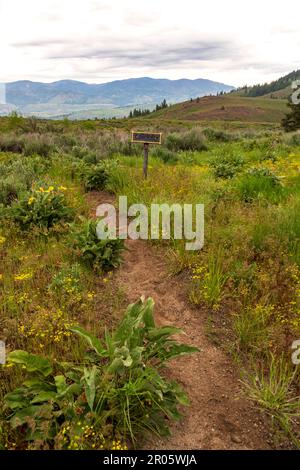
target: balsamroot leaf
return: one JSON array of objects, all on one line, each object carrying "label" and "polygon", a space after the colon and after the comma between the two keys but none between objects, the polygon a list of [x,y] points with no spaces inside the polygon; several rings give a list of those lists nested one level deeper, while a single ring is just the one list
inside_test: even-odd
[{"label": "balsamroot leaf", "polygon": [[40,356],[32,354],[22,350],[18,350],[11,352],[8,356],[8,363],[21,364],[25,366],[28,372],[38,372],[45,376],[51,375],[52,369],[50,361]]}]

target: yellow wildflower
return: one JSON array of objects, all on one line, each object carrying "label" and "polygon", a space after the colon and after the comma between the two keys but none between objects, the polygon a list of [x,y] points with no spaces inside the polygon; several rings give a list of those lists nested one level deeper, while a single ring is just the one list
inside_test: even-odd
[{"label": "yellow wildflower", "polygon": [[24,281],[32,278],[33,277],[33,273],[31,272],[27,272],[29,273],[25,273],[17,275],[14,276],[14,280],[17,281]]}]

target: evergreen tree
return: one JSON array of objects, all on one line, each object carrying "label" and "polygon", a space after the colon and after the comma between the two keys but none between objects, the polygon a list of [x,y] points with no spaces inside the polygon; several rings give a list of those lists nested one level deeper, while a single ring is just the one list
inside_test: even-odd
[{"label": "evergreen tree", "polygon": [[288,105],[291,110],[282,121],[282,126],[287,132],[294,131],[298,129],[300,129],[300,104],[296,104],[290,103]]}]

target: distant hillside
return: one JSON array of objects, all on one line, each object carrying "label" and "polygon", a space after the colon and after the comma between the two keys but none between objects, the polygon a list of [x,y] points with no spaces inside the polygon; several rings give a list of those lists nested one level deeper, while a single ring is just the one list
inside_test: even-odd
[{"label": "distant hillside", "polygon": [[259,97],[264,96],[272,98],[288,98],[291,93],[291,85],[293,81],[300,79],[300,70],[289,73],[289,74],[269,83],[255,85],[250,87],[245,87],[238,89],[236,93],[243,96],[252,97]]},{"label": "distant hillside", "polygon": [[233,94],[227,94],[219,96],[210,96],[174,105],[150,115],[152,119],[159,118],[166,120],[208,121],[232,121],[266,123],[279,123],[284,116],[287,110],[287,101],[279,99],[257,98],[252,98],[240,96]]},{"label": "distant hillside", "polygon": [[73,113],[84,111],[88,115],[89,106],[94,115],[95,105],[104,114],[106,107],[108,115],[112,115],[111,109],[136,106],[145,107],[151,107],[165,99],[170,103],[175,103],[187,100],[192,97],[202,96],[210,94],[216,94],[222,91],[230,91],[234,87],[221,83],[204,79],[189,80],[185,79],[175,80],[143,78],[120,80],[102,84],[91,84],[70,80],[64,80],[51,83],[43,83],[27,81],[19,81],[6,84],[6,100],[8,104],[16,106],[23,114],[34,114],[47,116],[47,110],[49,116],[68,114],[70,105]]}]

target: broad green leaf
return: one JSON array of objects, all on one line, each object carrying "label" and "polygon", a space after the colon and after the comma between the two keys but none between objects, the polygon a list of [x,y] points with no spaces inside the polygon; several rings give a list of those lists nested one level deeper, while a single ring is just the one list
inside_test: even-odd
[{"label": "broad green leaf", "polygon": [[10,363],[21,364],[25,365],[28,372],[39,372],[45,376],[45,377],[52,373],[52,369],[50,361],[37,355],[34,355],[22,350],[18,350],[11,352],[8,356],[8,362]]},{"label": "broad green leaf", "polygon": [[95,336],[88,332],[84,329],[78,326],[73,327],[69,328],[70,331],[77,334],[81,337],[85,339],[88,343],[95,351],[99,356],[103,356],[106,355],[106,351],[102,345],[99,339],[95,337]]},{"label": "broad green leaf", "polygon": [[107,369],[107,372],[110,374],[117,373],[121,373],[123,370],[124,369],[123,362],[122,358],[119,357],[114,359]]},{"label": "broad green leaf", "polygon": [[145,325],[146,328],[155,328],[155,324],[153,314],[154,305],[154,301],[152,298],[148,298],[144,304],[144,311],[143,318]]},{"label": "broad green leaf", "polygon": [[59,376],[55,376],[54,379],[58,395],[64,392],[67,388],[68,387],[66,382],[66,378],[62,375],[57,375]]},{"label": "broad green leaf", "polygon": [[56,393],[54,392],[45,392],[43,391],[38,394],[31,400],[31,404],[41,403],[43,402],[47,402],[56,398]]},{"label": "broad green leaf", "polygon": [[141,299],[134,304],[129,305],[121,322],[121,323],[115,332],[112,339],[120,344],[125,344],[125,342],[129,342],[133,334],[134,330],[142,324],[144,320],[143,319],[144,310],[143,309],[143,300]]},{"label": "broad green leaf", "polygon": [[92,412],[93,410],[96,391],[96,382],[97,368],[95,365],[93,368],[89,369],[84,368],[84,382],[85,392],[88,404]]},{"label": "broad green leaf", "polygon": [[166,327],[157,328],[153,328],[148,331],[148,337],[149,339],[157,341],[159,339],[165,336],[169,337],[169,336],[183,332],[182,331],[182,330],[176,327],[170,326],[164,326]]},{"label": "broad green leaf", "polygon": [[30,402],[26,395],[24,388],[16,388],[15,390],[5,395],[5,403],[7,407],[13,410],[29,406]]},{"label": "broad green leaf", "polygon": [[67,388],[59,394],[57,395],[57,399],[60,399],[64,397],[75,396],[77,396],[81,394],[82,392],[82,386],[78,383],[74,383],[70,385]]}]

